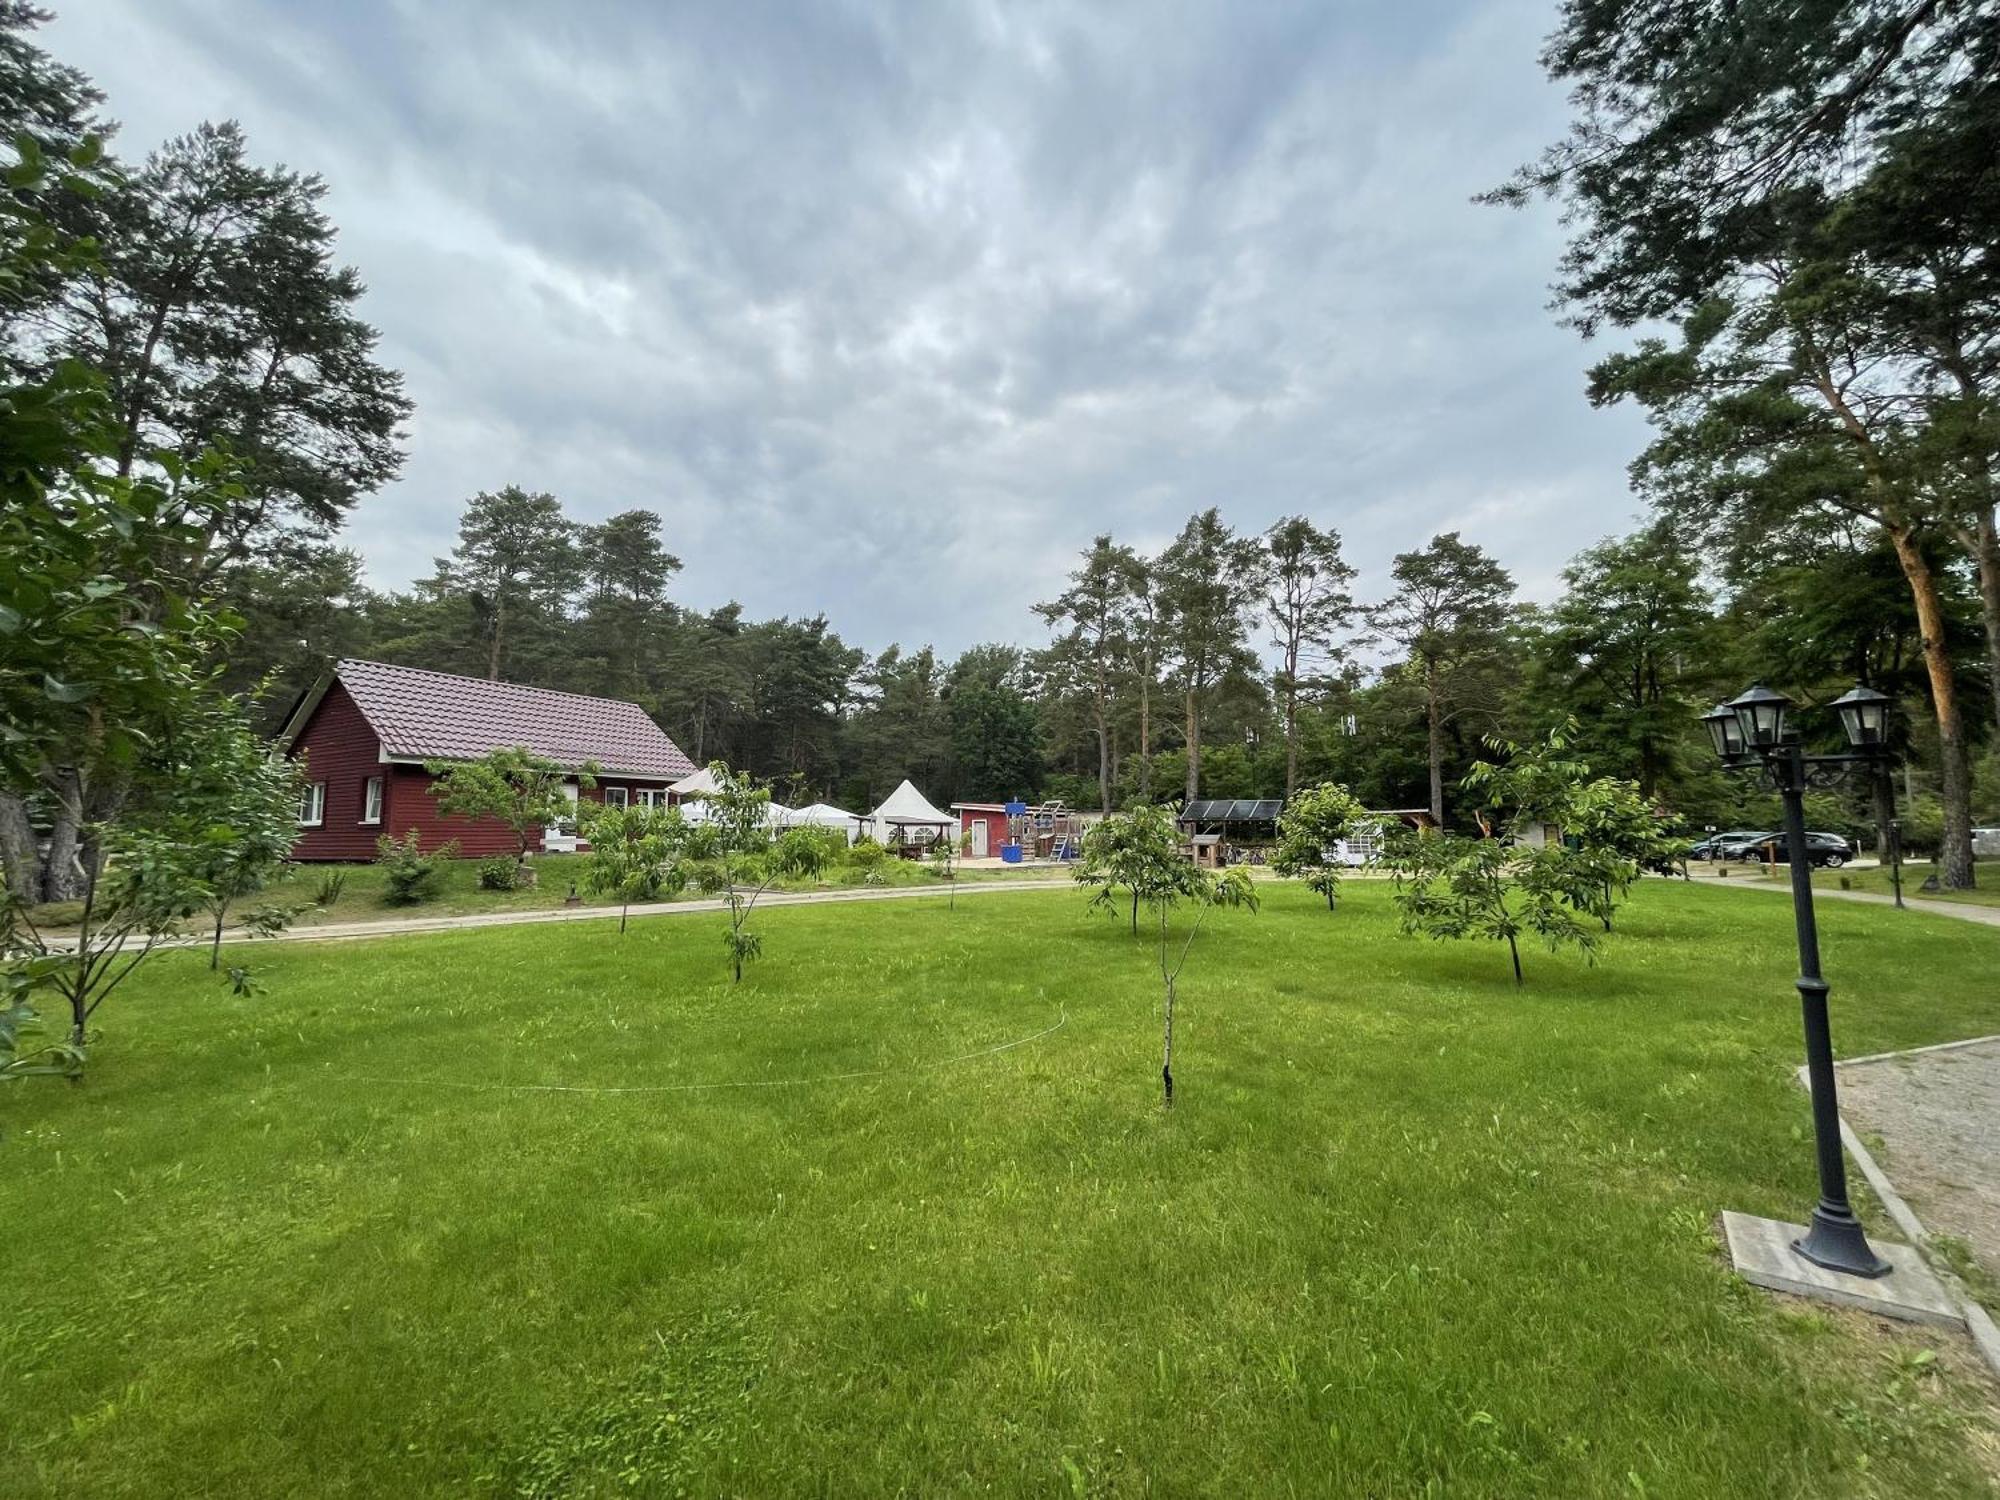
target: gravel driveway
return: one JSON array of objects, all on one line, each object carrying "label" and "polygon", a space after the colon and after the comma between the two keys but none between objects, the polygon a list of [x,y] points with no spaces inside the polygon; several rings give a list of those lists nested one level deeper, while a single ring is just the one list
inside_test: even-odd
[{"label": "gravel driveway", "polygon": [[1899,1054],[1839,1065],[1841,1113],[1859,1133],[1879,1138],[1884,1148],[1876,1153],[1884,1170],[1930,1232],[1963,1239],[1985,1271],[2000,1277],[2000,1036],[1953,1047]]}]

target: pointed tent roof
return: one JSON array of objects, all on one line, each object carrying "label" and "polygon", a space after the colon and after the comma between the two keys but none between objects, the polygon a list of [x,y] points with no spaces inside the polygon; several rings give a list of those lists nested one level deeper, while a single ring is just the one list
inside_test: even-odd
[{"label": "pointed tent roof", "polygon": [[715,793],[719,788],[715,776],[704,766],[669,786],[669,791],[680,797]]},{"label": "pointed tent roof", "polygon": [[891,824],[957,826],[957,818],[936,808],[906,778],[869,816],[877,822]]}]

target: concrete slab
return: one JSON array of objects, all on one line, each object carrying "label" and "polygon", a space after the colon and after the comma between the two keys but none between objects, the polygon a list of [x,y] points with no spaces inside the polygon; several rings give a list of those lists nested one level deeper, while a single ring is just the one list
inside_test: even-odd
[{"label": "concrete slab", "polygon": [[1912,1246],[1879,1240],[1870,1241],[1894,1269],[1877,1279],[1857,1277],[1829,1271],[1794,1252],[1792,1242],[1806,1233],[1804,1226],[1726,1211],[1722,1215],[1725,1235],[1734,1267],[1748,1282],[1765,1288],[1828,1301],[1903,1320],[1963,1330],[1965,1323],[1957,1304]]}]

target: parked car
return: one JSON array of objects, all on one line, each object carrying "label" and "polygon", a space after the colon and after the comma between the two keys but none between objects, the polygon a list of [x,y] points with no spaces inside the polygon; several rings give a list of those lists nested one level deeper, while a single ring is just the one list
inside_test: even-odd
[{"label": "parked car", "polygon": [[1752,830],[1730,830],[1711,834],[1689,847],[1687,857],[1691,859],[1712,860],[1719,857],[1718,851],[1723,845],[1741,841],[1752,840],[1767,836]]},{"label": "parked car", "polygon": [[[1722,860],[1764,861],[1767,857],[1767,848],[1773,851],[1770,856],[1780,863],[1787,863],[1789,858],[1784,834],[1780,831],[1768,831],[1745,835],[1718,846],[1715,858]],[[1836,834],[1809,831],[1806,836],[1811,862],[1815,867],[1838,868],[1853,858],[1853,848],[1845,838]]]},{"label": "parked car", "polygon": [[2000,857],[2000,827],[1976,827],[1971,830],[1973,854],[1978,857]]}]

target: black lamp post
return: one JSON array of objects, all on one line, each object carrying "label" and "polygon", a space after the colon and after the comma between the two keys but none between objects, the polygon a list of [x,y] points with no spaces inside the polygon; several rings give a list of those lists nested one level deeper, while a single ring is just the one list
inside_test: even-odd
[{"label": "black lamp post", "polygon": [[1820,1186],[1808,1233],[1793,1246],[1806,1259],[1836,1272],[1876,1278],[1892,1269],[1869,1245],[1849,1203],[1841,1142],[1827,1000],[1829,989],[1820,968],[1803,797],[1809,787],[1833,786],[1855,765],[1876,765],[1886,754],[1888,697],[1864,686],[1855,687],[1832,705],[1839,713],[1852,753],[1807,755],[1786,722],[1791,700],[1760,684],[1703,717],[1719,757],[1730,770],[1756,771],[1783,799],[1786,843],[1792,883],[1800,973],[1796,984],[1801,998]]}]

